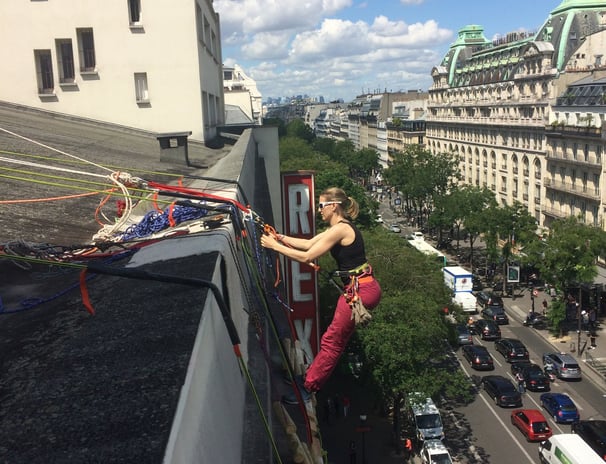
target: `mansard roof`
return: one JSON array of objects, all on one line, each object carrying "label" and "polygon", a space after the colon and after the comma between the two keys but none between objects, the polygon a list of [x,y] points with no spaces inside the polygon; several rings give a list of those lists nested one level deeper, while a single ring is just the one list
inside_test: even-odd
[{"label": "mansard roof", "polygon": [[552,66],[562,72],[569,60],[582,44],[587,36],[606,30],[606,0],[564,0],[557,8],[552,11],[547,19],[537,32],[513,32],[491,41],[485,38],[482,25],[465,25],[459,32],[458,37],[442,60],[440,67],[435,67],[431,73],[434,79],[443,74],[443,67],[447,70],[449,85],[454,87],[507,80],[511,79],[516,72],[516,68],[527,58],[537,54],[549,55]]}]

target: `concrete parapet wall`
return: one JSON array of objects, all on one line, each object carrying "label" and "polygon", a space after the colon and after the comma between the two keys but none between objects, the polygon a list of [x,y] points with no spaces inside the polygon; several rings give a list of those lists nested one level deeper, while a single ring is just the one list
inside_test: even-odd
[{"label": "concrete parapet wall", "polygon": [[[245,431],[247,391],[249,387],[236,357],[217,302],[210,291],[206,298],[185,381],[182,387],[164,459],[166,463],[220,462],[241,463],[243,453],[247,453],[242,444]],[[228,155],[222,159],[201,178],[188,185],[195,189],[209,189],[210,193],[245,203],[269,205],[271,201],[267,196],[268,190],[279,198],[279,163],[277,149],[277,130],[273,128],[246,131]],[[249,364],[249,314],[242,309],[248,309],[245,287],[238,270],[247,267],[240,252],[232,224],[227,224],[211,234],[159,242],[142,250],[134,256],[129,266],[136,267],[154,262],[215,251],[218,255],[212,282],[225,293],[224,298],[229,304],[230,314],[239,336],[243,363]],[[266,377],[267,373],[255,372],[256,376]],[[266,411],[270,410],[268,402],[263,406]],[[282,218],[279,211],[275,217]]]}]

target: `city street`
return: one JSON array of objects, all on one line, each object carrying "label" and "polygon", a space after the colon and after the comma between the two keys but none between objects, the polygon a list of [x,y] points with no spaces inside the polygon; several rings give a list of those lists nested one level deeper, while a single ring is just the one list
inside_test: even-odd
[{"label": "city street", "polygon": [[[448,405],[442,411],[446,436],[445,442],[457,463],[489,462],[493,464],[524,463],[538,463],[537,443],[529,443],[516,427],[511,424],[511,409],[498,407],[480,386],[481,377],[488,374],[501,374],[515,382],[510,370],[510,366],[494,348],[492,341],[483,341],[474,335],[474,344],[486,346],[494,359],[496,370],[479,372],[472,369],[462,357],[459,348],[454,355],[477,392],[474,400],[468,405]],[[575,381],[557,380],[551,384],[551,391],[567,394],[576,404],[582,419],[606,419],[606,382],[604,376],[591,366],[595,363],[606,362],[606,338],[600,329],[597,333],[597,347],[592,350],[585,349],[580,355],[577,346],[580,338],[582,349],[589,346],[588,334],[572,332],[561,338],[552,337],[548,331],[525,327],[522,323],[533,304],[530,289],[520,288],[514,297],[504,297],[505,308],[510,320],[510,324],[500,326],[503,337],[520,339],[527,348],[532,362],[542,365],[542,354],[549,352],[570,352],[582,367],[583,379],[579,382]],[[402,230],[401,234],[403,239],[415,230],[393,212],[385,199],[380,209],[386,227],[397,222]],[[523,408],[542,410],[538,392],[525,392],[523,396]],[[570,433],[570,425],[556,424],[546,411],[542,411],[554,433]],[[606,283],[606,269],[598,268],[599,273],[595,283]],[[534,303],[552,298],[540,291],[535,299]]]}]

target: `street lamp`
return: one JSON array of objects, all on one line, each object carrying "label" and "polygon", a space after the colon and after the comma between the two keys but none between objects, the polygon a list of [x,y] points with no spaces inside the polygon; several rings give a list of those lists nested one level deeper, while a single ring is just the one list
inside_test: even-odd
[{"label": "street lamp", "polygon": [[356,431],[361,433],[362,435],[362,464],[366,464],[365,438],[365,434],[370,431],[370,427],[366,424],[367,419],[367,415],[361,415],[359,416],[360,420],[360,424],[356,429]]}]

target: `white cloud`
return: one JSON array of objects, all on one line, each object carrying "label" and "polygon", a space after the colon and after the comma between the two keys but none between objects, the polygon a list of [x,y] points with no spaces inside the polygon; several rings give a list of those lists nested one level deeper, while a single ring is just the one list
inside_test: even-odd
[{"label": "white cloud", "polygon": [[290,35],[284,32],[280,33],[263,32],[254,35],[252,41],[243,45],[242,48],[242,52],[246,55],[248,59],[282,59],[288,57],[288,51]]},{"label": "white cloud", "polygon": [[351,6],[353,0],[309,0],[305,1],[295,0],[215,0],[213,4],[214,9],[220,14],[222,33],[229,36],[235,31],[240,31],[245,35],[253,34],[259,32],[297,30],[314,26],[324,17],[332,15],[345,8]]},{"label": "white cloud", "polygon": [[360,11],[369,9],[371,5],[366,1],[354,4],[354,0],[214,0],[213,6],[220,16],[225,63],[238,64],[255,80],[264,97],[296,94],[323,95],[328,99],[343,98],[348,99],[368,89],[394,89],[419,88],[419,82],[429,86],[431,68],[440,62],[442,58],[433,49],[452,40],[452,31],[442,28],[433,20],[409,23],[391,19],[383,12],[365,20],[357,19]]},{"label": "white cloud", "polygon": [[338,19],[325,19],[319,29],[306,31],[295,36],[292,43],[290,54],[290,62],[301,59],[306,60],[310,58],[317,59],[330,57],[347,56],[357,55],[369,50],[369,43],[365,40],[360,40],[368,35],[368,27],[366,23],[362,22],[355,23]]},{"label": "white cloud", "polygon": [[417,49],[422,49],[428,45],[448,41],[452,36],[452,32],[445,29],[440,29],[435,21],[430,21],[408,25],[401,21],[395,22],[383,17],[377,17],[371,26],[361,21],[353,22],[336,19],[325,19],[319,29],[304,32],[297,35],[293,40],[289,57],[289,62],[300,60],[319,59],[329,57],[369,55],[367,58],[392,56],[396,57],[405,52],[402,47]]}]

